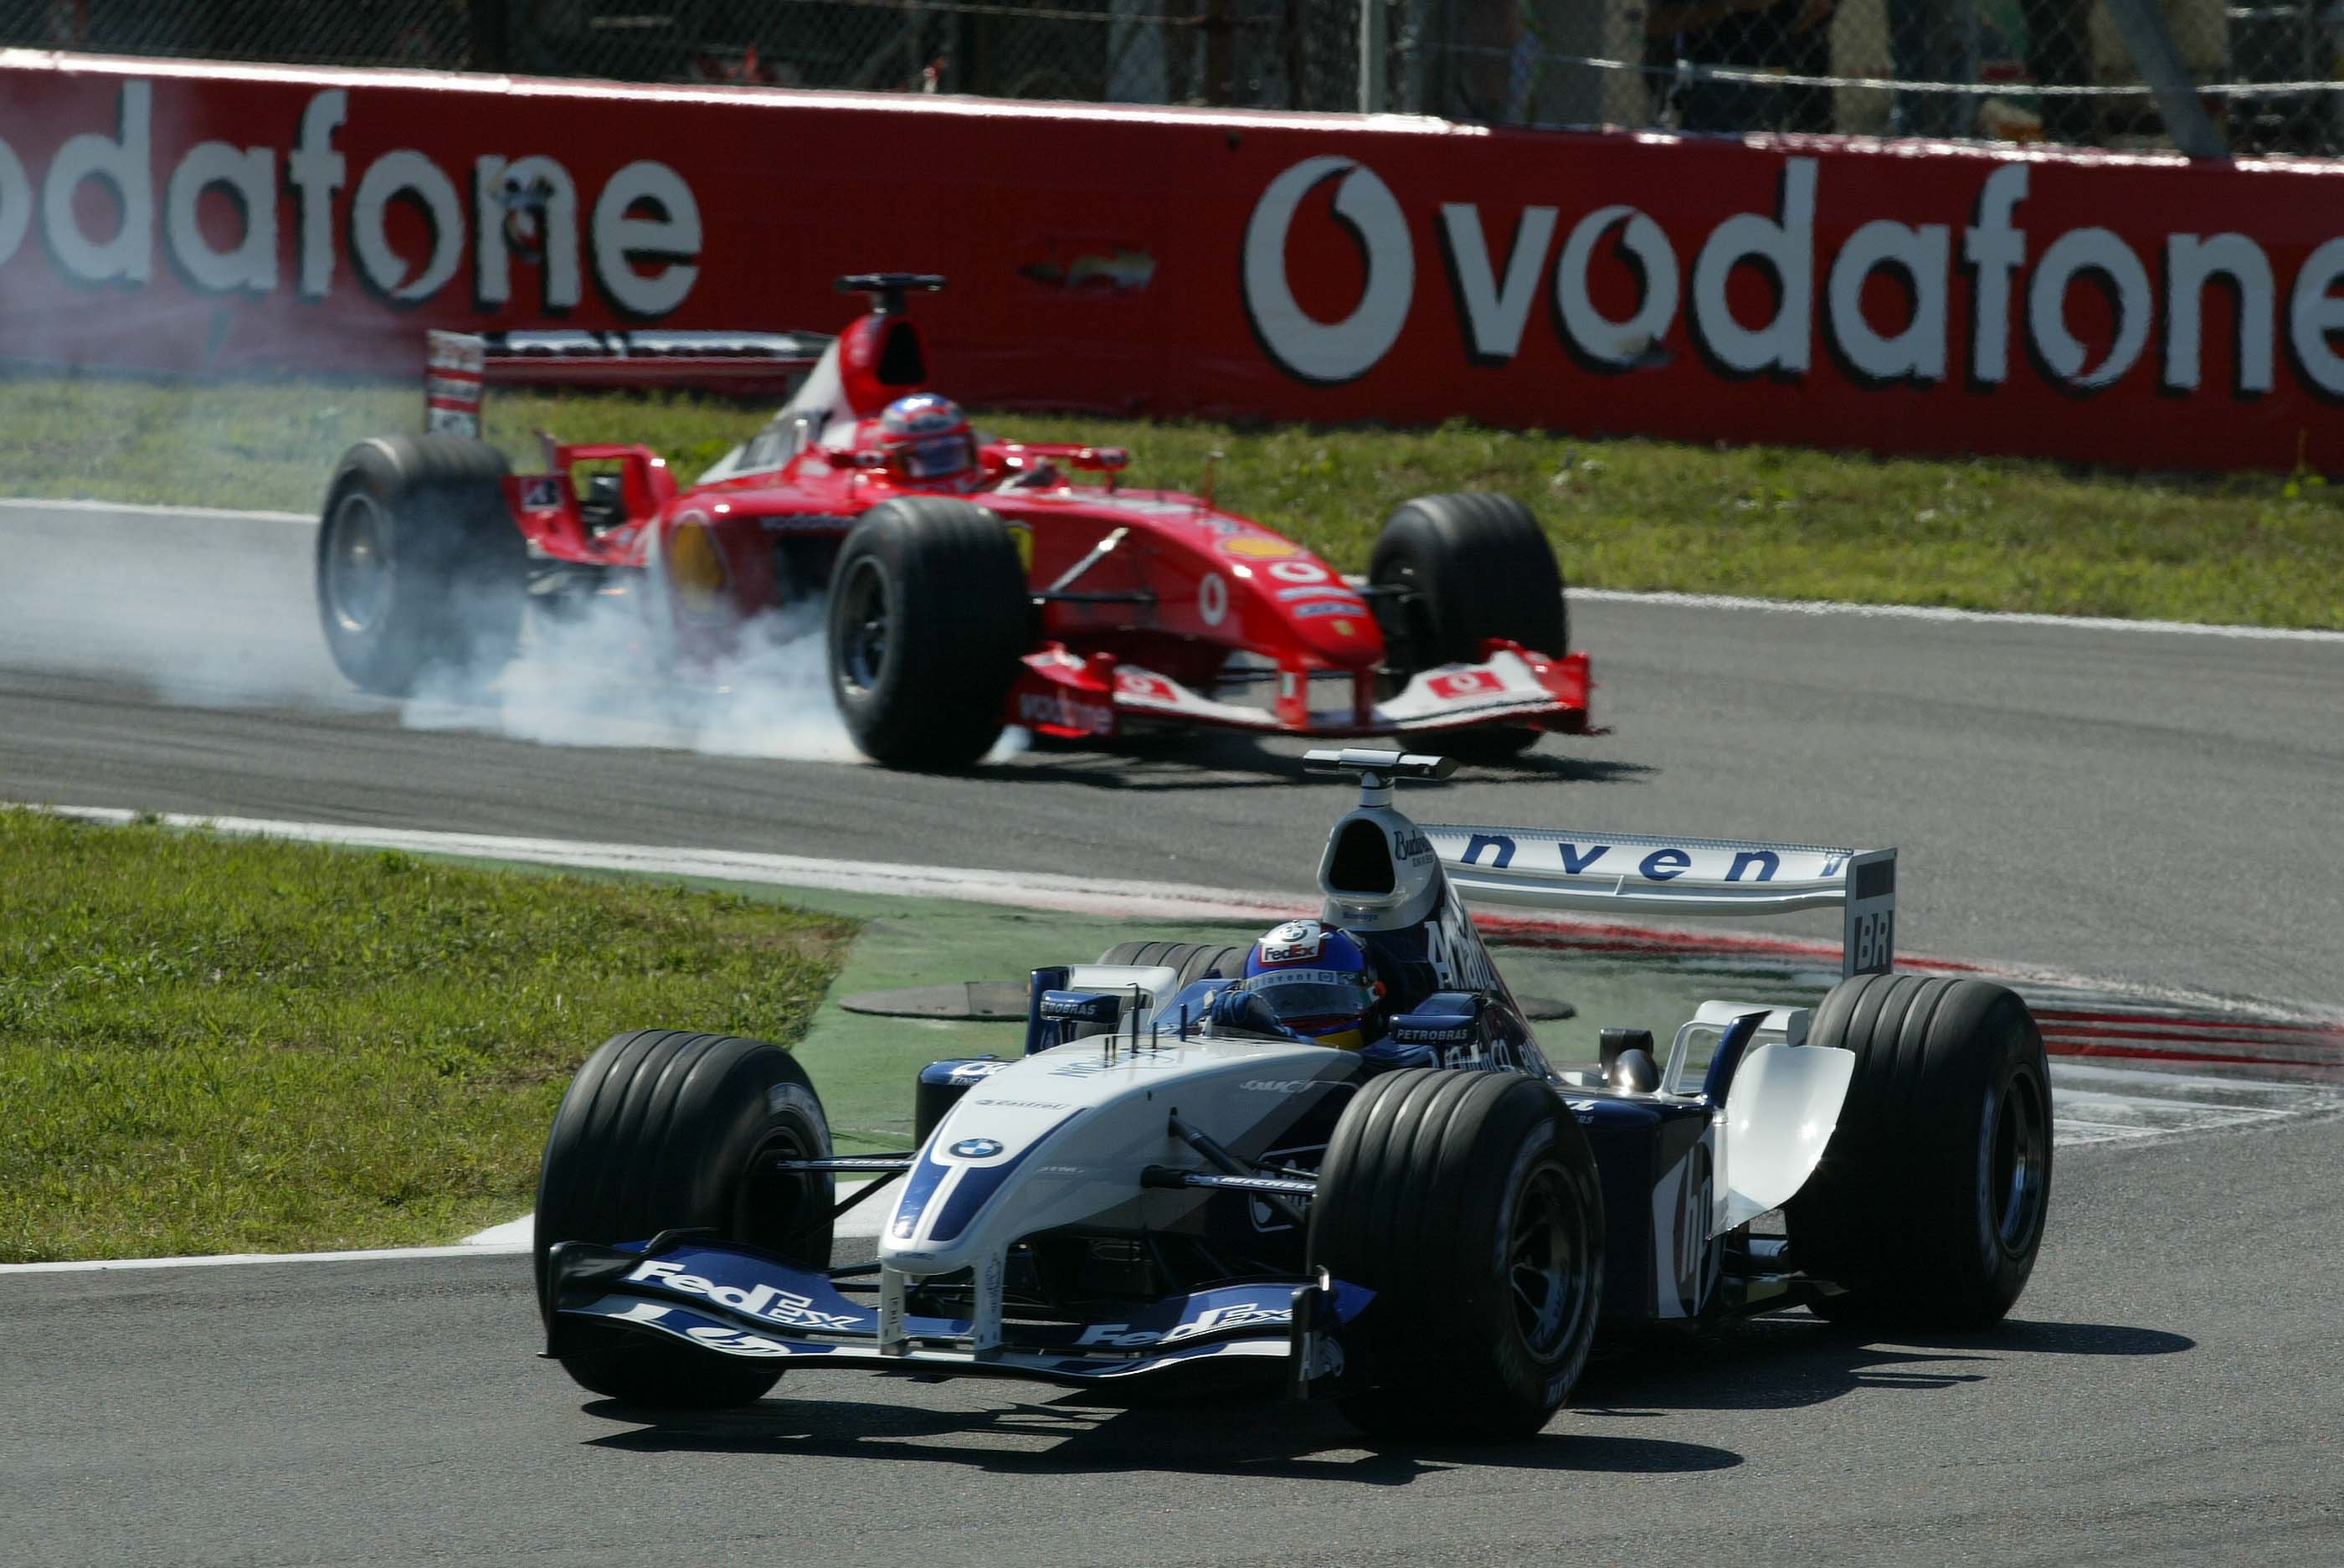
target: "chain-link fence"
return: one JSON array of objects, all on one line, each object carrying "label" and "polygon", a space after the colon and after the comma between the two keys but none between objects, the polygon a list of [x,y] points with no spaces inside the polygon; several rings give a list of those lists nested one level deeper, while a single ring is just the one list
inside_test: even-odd
[{"label": "chain-link fence", "polygon": [[962,93],[1006,97],[1356,109],[1359,56],[1358,0],[343,0],[328,6],[310,0],[0,0],[0,45],[336,65],[394,65],[632,80],[732,83]]},{"label": "chain-link fence", "polygon": [[[1503,82],[1507,106],[1530,105],[1529,118],[1733,132],[1755,129],[1951,137],[2137,148],[2177,146],[2195,154],[2344,151],[2344,0],[2272,0],[2243,5],[2217,0],[1450,0],[1427,47],[1451,61],[1450,81]],[[1496,103],[1492,86],[1444,98],[1452,106]]]},{"label": "chain-link fence", "polygon": [[2054,142],[2120,147],[2178,146],[2192,152],[2344,152],[2344,0],[0,0],[0,45],[314,63],[405,65],[559,76],[971,93],[995,96],[1339,110],[1374,107],[1504,124],[1656,126],[1713,131],[1771,129]]}]

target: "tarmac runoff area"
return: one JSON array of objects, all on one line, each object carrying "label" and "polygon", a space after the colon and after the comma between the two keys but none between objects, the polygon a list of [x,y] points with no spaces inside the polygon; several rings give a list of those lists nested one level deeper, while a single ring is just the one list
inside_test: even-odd
[{"label": "tarmac runoff area", "polygon": [[[821,1089],[840,1148],[854,1151],[907,1147],[912,1077],[924,1062],[955,1056],[1015,1055],[1023,1044],[1019,1023],[942,1004],[911,1018],[844,1007],[861,997],[985,982],[1021,986],[1024,970],[1043,960],[1085,961],[1129,936],[1230,944],[1249,940],[1264,925],[1307,910],[1309,901],[1228,889],[1068,876],[1037,877],[744,853],[355,827],[340,824],[167,817],[177,827],[585,871],[662,876],[758,893],[862,919],[865,926],[798,1053]],[[2054,1140],[2061,1149],[2251,1129],[2344,1107],[2344,1023],[2283,1007],[2258,1008],[2045,973],[1998,975],[1975,966],[1900,954],[1900,969],[1975,974],[2014,985],[2034,1007],[2052,1056]],[[1591,1059],[1596,1028],[1621,1024],[1649,1027],[1662,1040],[1705,998],[1811,1006],[1836,978],[1837,952],[1825,944],[1734,932],[1508,915],[1482,919],[1517,996],[1531,998],[1542,1045],[1559,1063]],[[292,1254],[245,1254],[4,1265],[0,1275],[443,1258],[530,1251],[531,1217],[524,1215],[446,1246]],[[843,1241],[874,1239],[887,1209],[883,1200],[848,1211],[837,1231]],[[88,820],[127,820],[128,811],[74,807],[66,814]]]}]

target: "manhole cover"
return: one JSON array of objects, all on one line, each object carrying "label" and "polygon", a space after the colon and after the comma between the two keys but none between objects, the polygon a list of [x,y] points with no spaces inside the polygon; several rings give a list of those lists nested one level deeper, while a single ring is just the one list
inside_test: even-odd
[{"label": "manhole cover", "polygon": [[839,1005],[847,1011],[868,1015],[962,1021],[1024,1021],[1026,1016],[1027,986],[1015,982],[964,982],[952,984],[874,991],[843,998]]}]

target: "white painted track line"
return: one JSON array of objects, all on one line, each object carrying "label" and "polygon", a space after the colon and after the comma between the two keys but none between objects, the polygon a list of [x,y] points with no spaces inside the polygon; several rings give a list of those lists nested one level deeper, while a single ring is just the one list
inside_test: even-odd
[{"label": "white painted track line", "polygon": [[1756,597],[1657,591],[1634,591],[1570,588],[1569,600],[1668,607],[1908,620],[1985,626],[2037,626],[2072,630],[2197,635],[2258,641],[2344,642],[2344,632],[2012,612],[1984,612],[1946,607],[1864,603],[1833,601],[1780,600]]},{"label": "white painted track line", "polygon": [[[533,1214],[526,1215],[485,1229],[455,1245],[295,1253],[248,1253],[139,1259],[49,1261],[0,1265],[0,1274],[74,1273],[243,1266],[247,1265],[456,1259],[530,1253],[533,1244]],[[876,1239],[889,1205],[876,1199],[841,1218],[834,1233],[843,1239]],[[839,1182],[837,1190],[842,1198],[863,1183]]]},{"label": "white painted track line", "polygon": [[[1845,615],[1994,625],[2026,625],[2080,630],[2197,635],[2254,640],[2344,642],[2344,632],[2011,612],[1990,612],[1952,608],[1656,591],[1571,588],[1566,597],[1585,602],[1819,615]],[[314,528],[318,519],[308,513],[164,505],[79,499],[0,498],[0,511],[82,511],[152,518],[159,521],[258,521]]]},{"label": "white painted track line", "polygon": [[79,500],[29,498],[0,498],[0,511],[86,512],[154,518],[158,521],[257,521],[315,527],[318,519],[308,514],[269,511],[256,511]]}]

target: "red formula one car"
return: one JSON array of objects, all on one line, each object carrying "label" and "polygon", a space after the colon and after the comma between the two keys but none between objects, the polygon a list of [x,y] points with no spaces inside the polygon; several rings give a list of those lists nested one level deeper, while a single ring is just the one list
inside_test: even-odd
[{"label": "red formula one car", "polygon": [[[1523,505],[1493,494],[1434,495],[1406,502],[1385,523],[1366,579],[1349,579],[1274,531],[1192,495],[1118,486],[1121,450],[992,440],[971,431],[952,403],[926,390],[926,359],[904,296],[942,286],[934,275],[867,274],[839,280],[872,297],[872,309],[826,346],[777,417],[685,489],[646,447],[548,443],[548,472],[512,476],[494,448],[448,432],[364,441],[346,454],[331,482],[318,538],[318,591],[325,635],[340,667],[362,689],[403,695],[437,666],[491,673],[513,655],[525,612],[630,598],[661,657],[710,654],[758,613],[826,593],[829,667],[838,706],[857,745],[883,764],[927,768],[967,765],[1009,725],[1078,742],[1170,723],[1330,737],[1440,732],[1444,749],[1512,753],[1545,732],[1586,730],[1590,673],[1584,654],[1566,654],[1562,582],[1548,542]],[[434,379],[434,406],[478,392],[478,359]]]}]

